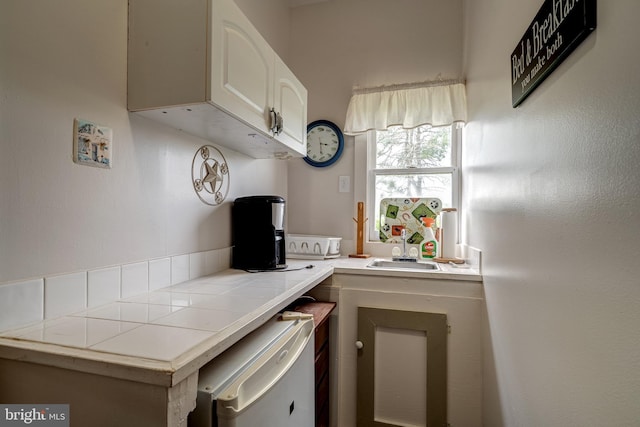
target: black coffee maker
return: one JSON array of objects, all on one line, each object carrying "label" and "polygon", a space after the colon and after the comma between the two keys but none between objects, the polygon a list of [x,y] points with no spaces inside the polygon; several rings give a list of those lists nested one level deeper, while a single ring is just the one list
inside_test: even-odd
[{"label": "black coffee maker", "polygon": [[285,200],[279,196],[251,196],[238,198],[234,202],[232,209],[233,256],[232,263],[233,268],[248,270],[271,270],[287,268],[285,256],[286,249],[284,228]]}]

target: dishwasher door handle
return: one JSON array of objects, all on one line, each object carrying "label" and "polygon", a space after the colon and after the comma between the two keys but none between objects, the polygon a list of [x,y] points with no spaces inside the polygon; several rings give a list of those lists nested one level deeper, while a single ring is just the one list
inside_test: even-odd
[{"label": "dishwasher door handle", "polygon": [[298,325],[288,331],[250,366],[218,395],[218,403],[235,412],[241,412],[259,398],[270,390],[272,386],[278,382],[295,362],[313,337],[314,325],[312,318],[298,321]]}]

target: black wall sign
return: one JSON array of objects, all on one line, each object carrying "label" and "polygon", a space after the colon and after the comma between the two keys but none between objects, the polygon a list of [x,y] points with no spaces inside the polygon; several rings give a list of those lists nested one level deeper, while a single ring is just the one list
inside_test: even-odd
[{"label": "black wall sign", "polygon": [[514,50],[511,57],[512,105],[516,107],[593,31],[596,27],[596,0],[545,0],[534,19]]}]

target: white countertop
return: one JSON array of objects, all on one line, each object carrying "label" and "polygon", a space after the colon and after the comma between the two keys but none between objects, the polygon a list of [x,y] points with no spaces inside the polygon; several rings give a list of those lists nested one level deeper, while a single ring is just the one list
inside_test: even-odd
[{"label": "white countertop", "polygon": [[[329,262],[333,265],[334,273],[386,276],[392,275],[395,277],[411,277],[427,279],[473,281],[482,282],[482,276],[478,270],[465,264],[454,266],[450,264],[437,263],[439,270],[413,270],[409,268],[405,270],[392,269],[386,268],[370,268],[366,267],[375,259],[385,259],[389,260],[391,258],[379,258],[375,257],[365,258],[346,258],[344,257],[333,260],[328,260],[323,262]],[[425,261],[417,261],[420,263]]]},{"label": "white countertop", "polygon": [[365,267],[373,259],[340,258],[332,260],[288,260],[289,271],[253,273],[230,269],[214,275],[191,280],[169,287],[124,299],[95,308],[45,321],[26,327],[0,333],[0,358],[25,361],[171,387],[178,383],[265,322],[287,305],[334,273],[380,275],[481,281],[481,277],[476,270],[457,268],[440,263],[442,270],[435,272],[372,269]]}]

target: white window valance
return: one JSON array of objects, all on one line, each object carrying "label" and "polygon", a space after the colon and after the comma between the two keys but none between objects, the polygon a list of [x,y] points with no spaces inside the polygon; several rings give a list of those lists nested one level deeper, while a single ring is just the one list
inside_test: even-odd
[{"label": "white window valance", "polygon": [[450,82],[425,83],[389,86],[377,88],[355,90],[349,104],[346,117],[344,133],[351,135],[362,133],[371,130],[384,130],[391,126],[400,125],[408,129],[427,124],[434,126],[450,125],[456,122],[467,122],[465,84],[460,81]]}]

